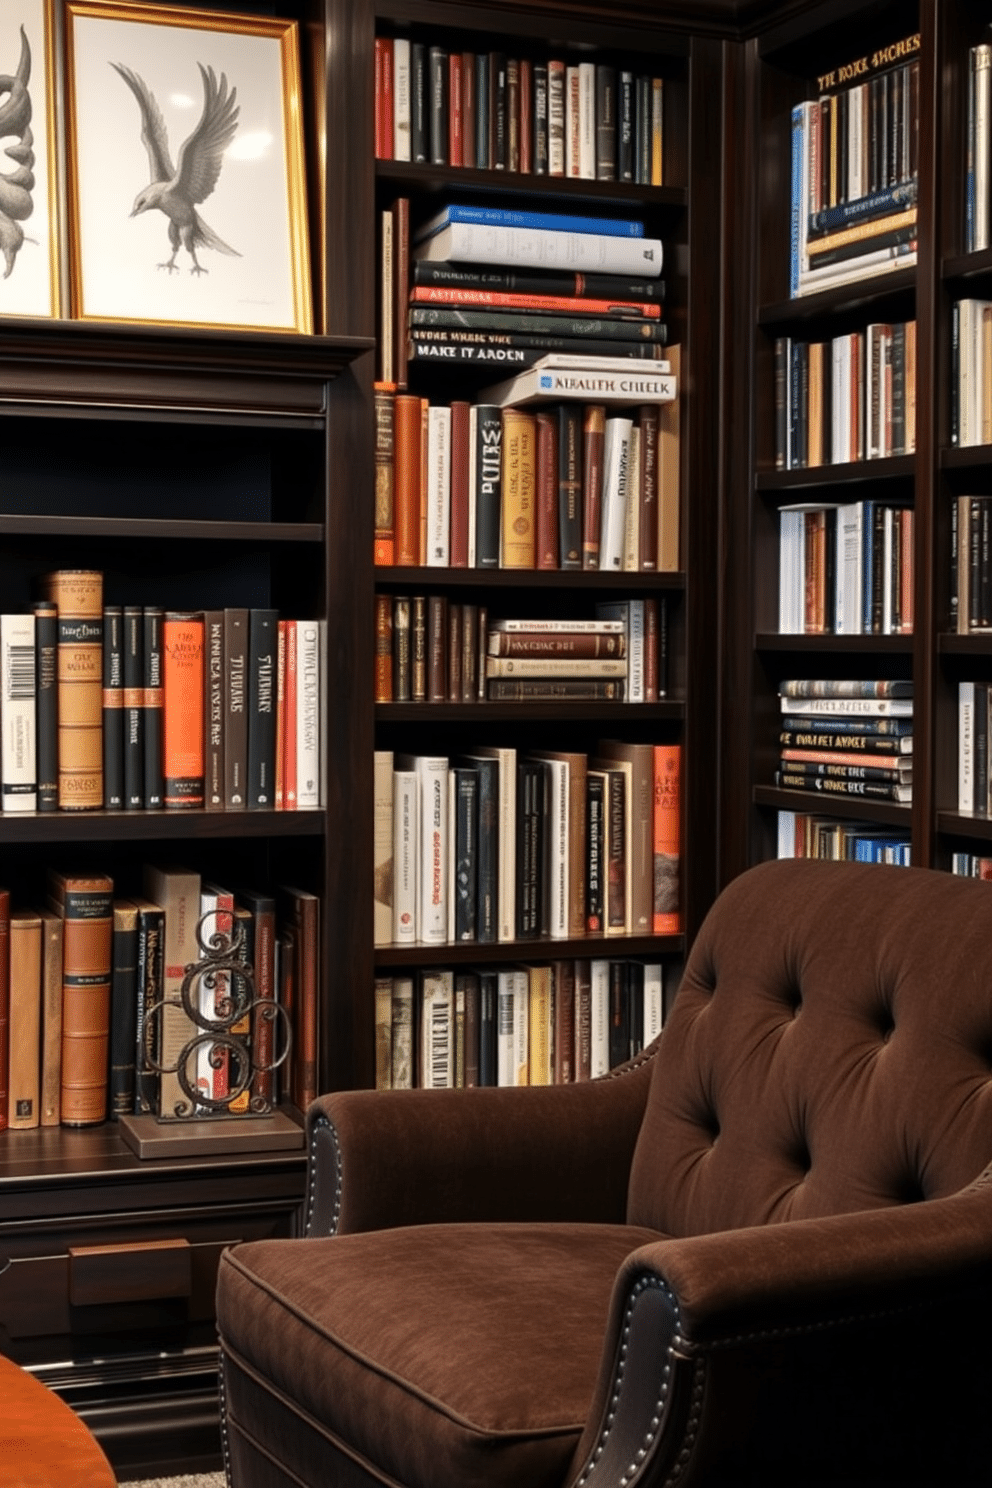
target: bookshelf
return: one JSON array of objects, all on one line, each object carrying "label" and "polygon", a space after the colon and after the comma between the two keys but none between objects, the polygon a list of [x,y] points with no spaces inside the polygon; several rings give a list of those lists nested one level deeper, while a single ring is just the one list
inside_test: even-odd
[{"label": "bookshelf", "polygon": [[[365,964],[375,977],[413,976],[433,968],[498,968],[570,958],[629,957],[664,963],[669,997],[686,947],[714,893],[715,737],[712,730],[715,633],[710,608],[715,546],[711,442],[705,433],[715,417],[717,324],[712,313],[719,292],[715,260],[698,246],[719,208],[716,181],[702,168],[709,151],[717,148],[718,123],[706,100],[719,75],[719,45],[622,16],[611,23],[572,16],[566,29],[551,5],[511,14],[486,7],[374,4],[369,24],[375,37],[446,47],[451,53],[497,52],[534,61],[556,58],[568,65],[589,59],[664,79],[663,181],[657,185],[377,158],[364,218],[370,263],[377,265],[379,216],[400,196],[409,200],[410,232],[449,202],[641,219],[647,235],[664,241],[664,312],[669,341],[682,345],[679,559],[673,572],[613,572],[585,570],[375,566],[366,575],[376,598],[440,594],[450,604],[484,605],[490,618],[593,618],[601,601],[650,596],[665,603],[668,623],[668,689],[665,698],[650,703],[382,701],[375,704],[372,731],[375,751],[459,757],[480,745],[517,747],[518,751],[567,749],[593,756],[600,738],[682,745],[681,902],[684,930],[676,935],[581,936],[447,944],[378,944]],[[411,356],[406,391],[443,405],[455,399],[479,401],[478,392],[515,369],[461,364],[454,368]],[[367,314],[374,319],[379,311],[377,276],[366,288]],[[367,1000],[368,1050],[373,1052],[372,997]],[[370,63],[366,119],[374,108]]]}]

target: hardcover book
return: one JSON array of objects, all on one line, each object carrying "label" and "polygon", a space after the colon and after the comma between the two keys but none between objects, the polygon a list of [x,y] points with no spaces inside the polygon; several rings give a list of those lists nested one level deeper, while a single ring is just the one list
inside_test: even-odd
[{"label": "hardcover book", "polygon": [[58,803],[61,810],[99,809],[103,804],[102,693],[103,574],[95,570],[60,570],[44,576],[38,583],[43,597],[55,603],[58,614],[57,670],[58,674]]},{"label": "hardcover book", "polygon": [[111,986],[113,953],[113,880],[103,875],[84,877],[52,871],[48,873],[47,890],[48,904],[63,920],[63,968],[61,1122],[66,1125],[81,1126],[98,1124],[107,1118]]}]

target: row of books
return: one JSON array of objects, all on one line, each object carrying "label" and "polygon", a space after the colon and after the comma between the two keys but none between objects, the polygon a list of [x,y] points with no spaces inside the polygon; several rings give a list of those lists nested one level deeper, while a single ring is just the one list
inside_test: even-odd
[{"label": "row of books", "polygon": [[564,58],[513,57],[502,51],[477,53],[402,37],[378,36],[374,48],[375,158],[552,176],[662,184],[663,79],[595,62],[568,63]]},{"label": "row of books", "polygon": [[[775,784],[780,788],[843,798],[857,797],[908,804],[912,797],[912,682],[904,681],[818,680],[786,679],[779,686],[781,722]],[[801,711],[801,705],[812,700],[823,705],[814,716]],[[854,717],[845,705],[855,702],[862,706]]]},{"label": "row of books", "polygon": [[957,808],[960,814],[987,818],[992,810],[992,767],[990,763],[989,738],[990,685],[986,680],[959,681],[958,688],[958,775]]},{"label": "row of books", "polygon": [[779,630],[781,634],[907,634],[913,631],[913,509],[867,499],[853,503],[797,504],[779,509]]},{"label": "row of books", "polygon": [[532,410],[489,402],[441,404],[379,384],[376,388],[375,562],[381,565],[521,569],[611,569],[617,571],[677,571],[679,564],[679,434],[677,402],[654,403],[612,414],[605,403],[568,400]]},{"label": "row of books", "polygon": [[911,866],[911,841],[905,833],[886,831],[874,823],[853,821],[788,810],[780,810],[777,815],[777,857],[782,858],[816,858],[839,861],[853,861]]},{"label": "row of books", "polygon": [[[246,1111],[250,1100],[291,1100],[303,1109],[316,1093],[317,983],[319,960],[319,902],[306,890],[284,887],[272,892],[230,891],[187,868],[146,863],[140,872],[137,894],[103,874],[48,872],[42,903],[12,903],[11,891],[0,888],[0,1130],[89,1125],[147,1111],[166,1117],[184,1107],[187,1115],[208,1099],[233,1115]],[[205,1024],[200,1027],[182,1004],[180,993],[185,970],[203,960],[210,938],[219,932],[235,946],[234,958],[251,970],[251,982],[227,968],[193,980],[190,999]],[[245,1049],[244,1060],[213,1040],[205,1026],[230,1023],[230,1003],[245,1011],[230,1027]],[[277,1021],[250,1007],[257,999],[282,1005],[290,1034],[286,1040]],[[177,1073],[180,1052],[193,1039],[183,1069],[195,1096],[192,1106]]]},{"label": "row of books", "polygon": [[992,246],[990,231],[990,194],[992,190],[992,89],[992,45],[985,42],[970,46],[966,126],[965,252],[981,251]]},{"label": "row of books", "polygon": [[526,751],[504,746],[476,747],[457,757],[375,752],[375,831],[374,930],[376,945],[436,945],[678,932],[680,928],[681,746],[601,740],[592,755],[567,751]]},{"label": "row of books", "polygon": [[950,539],[951,557],[949,625],[951,631],[960,635],[992,630],[992,499],[988,496],[959,496],[950,501]]},{"label": "row of books", "polygon": [[376,595],[375,702],[450,702],[556,700],[562,699],[652,703],[667,695],[667,608],[665,595],[598,603],[596,620],[489,619],[487,607],[456,601],[444,595]]},{"label": "row of books", "polygon": [[543,963],[467,970],[429,969],[414,975],[379,976],[375,983],[376,1089],[439,1088],[565,1084],[599,1077],[640,1052],[661,1032],[664,1019],[664,977],[662,963],[620,959],[566,959]]},{"label": "row of books", "polygon": [[976,877],[985,880],[992,880],[992,857],[959,851],[951,853],[951,872],[960,876]]},{"label": "row of books", "polygon": [[379,214],[380,255],[378,379],[405,389],[410,358],[438,365],[467,362],[486,367],[527,367],[546,352],[597,354],[654,361],[663,357],[668,330],[662,318],[665,288],[661,275],[663,256],[662,240],[645,238],[643,222],[473,204],[449,204],[416,230],[411,247],[410,199],[401,196]]},{"label": "row of books", "polygon": [[322,804],[322,622],[282,619],[274,609],[250,608],[181,612],[140,605],[105,605],[101,572],[63,570],[40,581],[49,596],[26,613],[0,615],[3,688],[0,763],[3,811],[206,809],[304,809]]},{"label": "row of books", "polygon": [[775,404],[775,463],[777,469],[806,468],[913,453],[916,442],[916,321],[871,324],[863,331],[844,333],[826,341],[809,342],[784,336],[776,338],[774,349]]},{"label": "row of books", "polygon": [[819,97],[798,103],[792,110],[791,295],[798,296],[914,264],[917,252],[917,189],[919,146],[919,34],[915,34],[860,59],[858,64],[822,75],[818,80]]},{"label": "row of books", "polygon": [[952,445],[967,446],[992,443],[992,301],[965,296],[952,304],[951,337],[951,441]]}]

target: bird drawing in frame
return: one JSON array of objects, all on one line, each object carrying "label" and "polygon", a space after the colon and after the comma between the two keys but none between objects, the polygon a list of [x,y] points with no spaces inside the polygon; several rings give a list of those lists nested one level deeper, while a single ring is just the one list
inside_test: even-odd
[{"label": "bird drawing in frame", "polygon": [[202,79],[204,99],[200,119],[180,148],[176,167],[172,163],[166,125],[157,101],[141,76],[121,63],[110,63],[133,93],[141,113],[141,137],[148,154],[152,179],[136,196],[130,216],[134,217],[155,208],[167,216],[171,258],[157,266],[171,273],[180,271],[176,261],[181,246],[192,258],[191,274],[198,275],[208,272],[198,261],[196,249],[211,249],[230,256],[241,256],[205,223],[195,209],[215,190],[221,171],[224,153],[236,133],[240,111],[236,88],[230,88],[223,71],[218,78],[212,67],[197,63]]}]

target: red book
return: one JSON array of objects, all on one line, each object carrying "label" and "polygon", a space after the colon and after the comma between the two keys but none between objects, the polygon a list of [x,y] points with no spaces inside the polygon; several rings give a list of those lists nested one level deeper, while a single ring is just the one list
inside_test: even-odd
[{"label": "red book", "polygon": [[559,565],[558,458],[558,415],[556,409],[538,409],[536,417],[536,568],[556,570]]},{"label": "red book", "polygon": [[373,386],[374,398],[375,441],[374,463],[375,475],[374,538],[374,563],[378,566],[392,566],[395,554],[394,500],[394,403],[396,392],[395,384],[376,381]]},{"label": "red book", "polygon": [[470,407],[468,401],[456,401],[451,404],[451,434],[449,563],[451,567],[464,568],[468,566],[469,535],[469,429]]},{"label": "red book", "polygon": [[394,85],[393,70],[393,42],[391,38],[376,37],[375,42],[375,157],[381,159],[392,159],[394,135],[393,98]]},{"label": "red book", "polygon": [[463,153],[464,129],[463,120],[462,53],[452,52],[449,56],[449,164],[453,166],[462,166],[464,162]]},{"label": "red book", "polygon": [[501,308],[585,315],[609,316],[621,319],[661,319],[661,303],[525,293],[513,291],[494,291],[430,285],[417,285],[409,293],[410,304],[431,303],[482,308]]},{"label": "red book", "polygon": [[298,660],[297,625],[295,621],[285,621],[285,667],[283,725],[284,779],[284,809],[295,810],[298,805],[297,776],[297,720],[298,698]]},{"label": "red book", "polygon": [[395,397],[394,414],[394,478],[393,487],[395,543],[395,563],[399,566],[418,566],[420,561],[421,451],[421,397],[411,394],[400,394]]},{"label": "red book", "polygon": [[521,173],[533,173],[533,81],[532,62],[527,59],[520,59],[520,151],[519,168]]},{"label": "red book", "polygon": [[164,806],[168,809],[198,809],[204,806],[205,766],[203,711],[204,685],[204,614],[166,611],[163,620],[163,742]]},{"label": "red book", "polygon": [[681,797],[681,746],[677,744],[654,746],[654,809],[653,813],[654,865],[653,930],[655,934],[675,934],[681,931],[680,886]]}]

